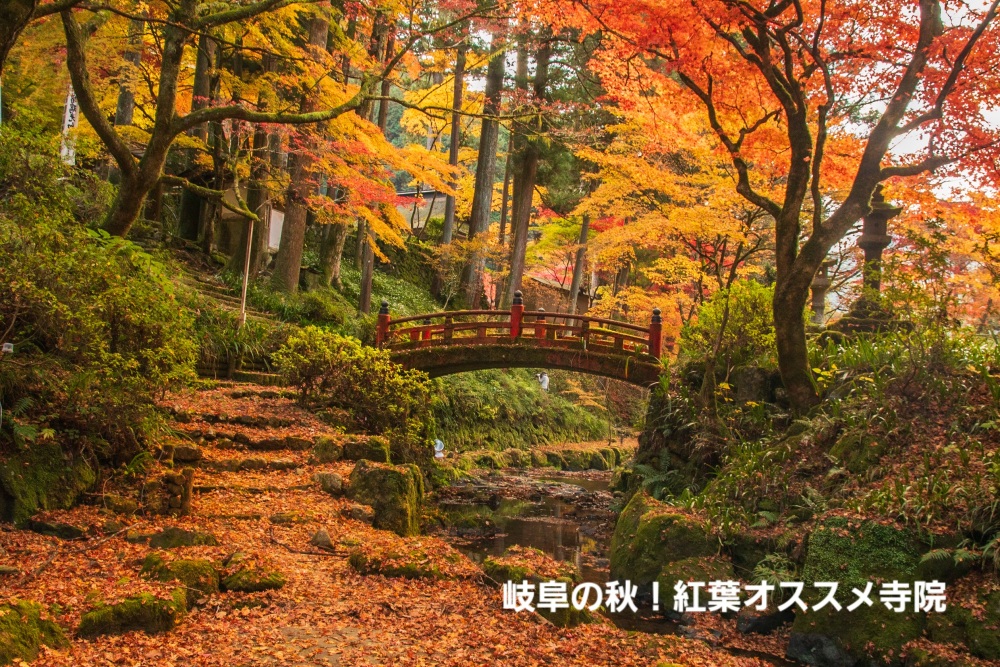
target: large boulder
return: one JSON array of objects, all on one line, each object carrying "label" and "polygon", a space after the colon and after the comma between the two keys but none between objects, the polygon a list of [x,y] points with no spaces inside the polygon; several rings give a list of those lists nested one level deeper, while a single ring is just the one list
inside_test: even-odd
[{"label": "large boulder", "polygon": [[953,644],[965,646],[973,656],[989,660],[1000,660],[1000,591],[994,590],[987,584],[980,591],[973,600],[949,600],[947,610],[941,614],[929,614],[927,621],[927,634],[932,641],[944,644]]},{"label": "large boulder", "polygon": [[643,589],[659,578],[668,564],[695,558],[710,558],[719,552],[719,541],[711,535],[704,523],[678,509],[657,501],[644,492],[638,492],[632,498],[618,518],[612,538],[610,550],[610,562],[611,578],[615,580],[627,580]]},{"label": "large boulder", "polygon": [[918,567],[921,548],[916,536],[907,530],[867,520],[850,520],[841,516],[822,520],[809,536],[802,577],[806,586],[803,600],[811,606],[825,594],[812,586],[816,582],[838,582],[837,599],[845,608],[837,612],[829,605],[818,611],[796,612],[787,654],[790,658],[818,667],[851,667],[862,664],[903,665],[902,646],[921,636],[925,625],[924,615],[912,612],[912,603],[906,612],[893,612],[879,601],[877,585],[873,586],[871,606],[863,605],[852,612],[846,611],[846,606],[854,601],[853,588],[864,590],[868,582],[897,580],[911,584],[918,579]]},{"label": "large boulder", "polygon": [[96,473],[81,457],[67,458],[59,444],[34,444],[30,448],[0,461],[0,521],[12,521],[19,525],[23,523],[39,510],[68,509],[74,505],[82,493],[90,488],[96,481]]},{"label": "large boulder", "polygon": [[41,607],[36,603],[25,601],[13,601],[0,605],[0,665],[8,665],[18,661],[30,662],[36,658],[42,645],[58,649],[69,645],[61,629],[56,623],[41,618]]},{"label": "large boulder", "polygon": [[419,520],[424,491],[422,475],[417,467],[411,464],[397,466],[362,460],[357,463],[350,477],[349,495],[354,501],[371,506],[374,511],[374,527],[391,530],[402,536],[411,536],[419,534]]}]

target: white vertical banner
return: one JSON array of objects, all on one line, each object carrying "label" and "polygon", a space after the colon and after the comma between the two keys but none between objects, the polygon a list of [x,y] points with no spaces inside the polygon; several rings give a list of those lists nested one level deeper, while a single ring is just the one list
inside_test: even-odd
[{"label": "white vertical banner", "polygon": [[70,165],[75,165],[75,141],[69,134],[71,130],[77,126],[79,110],[77,100],[72,85],[70,85],[66,101],[62,134],[61,157],[64,163]]}]

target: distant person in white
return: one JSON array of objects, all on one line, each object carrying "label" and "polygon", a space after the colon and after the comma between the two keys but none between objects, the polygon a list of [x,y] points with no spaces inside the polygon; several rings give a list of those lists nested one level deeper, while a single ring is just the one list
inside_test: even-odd
[{"label": "distant person in white", "polygon": [[536,375],[537,380],[538,380],[543,391],[547,392],[549,387],[549,378],[546,372],[541,373]]}]

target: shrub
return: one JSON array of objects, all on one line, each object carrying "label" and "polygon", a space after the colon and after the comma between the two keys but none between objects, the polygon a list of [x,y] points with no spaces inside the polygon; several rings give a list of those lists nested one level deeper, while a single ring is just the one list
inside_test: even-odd
[{"label": "shrub", "polygon": [[167,266],[134,243],[83,227],[76,213],[82,210],[75,199],[91,197],[99,188],[79,172],[62,164],[55,146],[5,124],[0,135],[0,281],[0,338],[15,345],[16,354],[0,359],[0,400],[5,408],[0,429],[0,449],[18,449],[40,440],[60,441],[64,448],[123,464],[139,452],[158,419],[153,400],[169,386],[190,377],[195,348],[190,336],[191,318],[179,302]]},{"label": "shrub", "polygon": [[355,339],[339,335],[310,325],[290,336],[287,342],[272,356],[278,368],[300,391],[303,403],[319,408],[339,409],[349,415],[354,429],[377,435],[392,431],[413,433],[422,429],[429,419],[428,409],[430,390],[426,375],[422,372],[405,370],[390,360],[387,351],[363,346]]},{"label": "shrub", "polygon": [[698,361],[710,358],[723,330],[715,366],[725,369],[754,364],[771,367],[776,363],[774,356],[776,344],[772,312],[773,288],[764,286],[754,280],[738,280],[727,290],[720,290],[700,307],[695,322],[684,327],[681,333],[681,351],[685,356]]}]

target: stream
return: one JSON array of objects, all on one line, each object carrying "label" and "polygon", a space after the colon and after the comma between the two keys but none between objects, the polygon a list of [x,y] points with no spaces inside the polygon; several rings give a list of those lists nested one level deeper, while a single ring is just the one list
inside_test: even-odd
[{"label": "stream", "polygon": [[[481,563],[486,557],[502,555],[507,548],[514,545],[536,548],[555,559],[574,563],[581,573],[582,580],[602,584],[609,580],[609,547],[617,513],[612,508],[615,499],[610,491],[611,472],[564,472],[547,469],[487,471],[480,476],[464,480],[438,492],[438,507],[448,518],[451,527],[441,536],[477,563]],[[640,603],[638,614],[622,613],[608,616],[620,629],[655,634],[676,634],[698,637],[717,645],[720,633],[714,636],[700,635]],[[768,664],[782,666],[798,665],[777,655],[727,646],[719,646],[733,655],[758,658]]]}]

